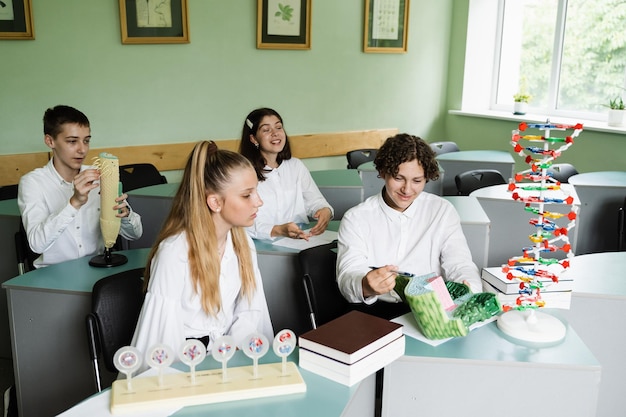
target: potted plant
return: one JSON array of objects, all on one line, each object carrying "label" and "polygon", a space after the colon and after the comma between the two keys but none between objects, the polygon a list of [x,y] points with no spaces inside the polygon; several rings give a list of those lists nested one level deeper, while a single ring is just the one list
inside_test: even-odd
[{"label": "potted plant", "polygon": [[625,105],[621,96],[617,96],[609,101],[608,126],[618,127],[623,126],[626,116],[626,109]]},{"label": "potted plant", "polygon": [[514,101],[514,107],[513,114],[518,115],[525,115],[528,107],[528,104],[532,97],[525,91],[521,91],[513,95]]}]

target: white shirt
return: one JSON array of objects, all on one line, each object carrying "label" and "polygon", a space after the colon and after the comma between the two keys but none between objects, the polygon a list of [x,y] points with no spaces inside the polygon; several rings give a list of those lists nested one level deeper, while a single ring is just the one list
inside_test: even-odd
[{"label": "white shirt", "polygon": [[341,221],[338,236],[337,280],[340,290],[346,299],[352,302],[373,303],[379,299],[390,302],[399,302],[400,298],[393,290],[389,293],[364,299],[362,291],[362,279],[370,270],[370,266],[398,265],[399,270],[421,275],[434,272],[442,276],[445,280],[459,282],[468,281],[473,292],[482,292],[480,275],[476,266],[473,262],[466,240],[461,228],[459,215],[449,201],[423,191],[403,213],[393,209],[383,201],[382,193],[372,196],[362,203],[347,211]]},{"label": "white shirt", "polygon": [[310,218],[321,208],[328,207],[334,213],[332,208],[320,192],[310,173],[302,161],[296,158],[282,161],[278,168],[274,169],[266,166],[265,181],[259,182],[257,190],[259,195],[263,201],[263,205],[259,209],[253,226],[246,229],[251,237],[258,239],[273,239],[270,232],[274,226],[291,222],[300,223],[308,223]]},{"label": "white shirt", "polygon": [[[34,262],[34,266],[38,268],[82,257],[104,253],[104,242],[100,227],[100,186],[90,191],[87,203],[78,209],[74,208],[69,201],[73,194],[73,184],[64,180],[55,169],[52,158],[44,167],[35,169],[21,177],[18,189],[18,204],[30,247],[34,252],[42,254]],[[143,230],[140,216],[129,207],[130,215],[121,219],[120,235],[132,241],[141,237]],[[82,165],[81,171],[92,167]]]},{"label": "white shirt", "polygon": [[234,250],[230,233],[228,234],[224,254],[221,261],[219,283],[221,299],[221,309],[215,317],[205,313],[202,307],[200,296],[193,287],[188,260],[188,245],[185,232],[171,237],[161,242],[151,264],[148,289],[131,344],[144,353],[154,344],[165,344],[177,351],[187,338],[210,337],[209,347],[220,336],[231,335],[238,345],[247,335],[257,331],[265,335],[272,344],[273,332],[265,297],[254,244],[249,237],[248,240],[254,265],[254,271],[256,279],[256,290],[250,303],[245,295],[241,294],[241,277],[239,271],[239,262]]}]

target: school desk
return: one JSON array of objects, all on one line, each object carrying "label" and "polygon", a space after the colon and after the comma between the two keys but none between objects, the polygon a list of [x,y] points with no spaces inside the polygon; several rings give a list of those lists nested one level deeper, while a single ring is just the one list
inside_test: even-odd
[{"label": "school desk", "polygon": [[[469,195],[477,199],[490,221],[491,227],[489,237],[488,266],[500,266],[507,262],[510,257],[522,255],[522,248],[532,246],[528,236],[536,232],[535,227],[528,223],[535,216],[524,209],[525,203],[514,200],[507,184],[479,188]],[[575,254],[577,254],[577,246],[580,242],[581,236],[579,228],[581,217],[576,218],[576,226],[569,232],[568,237]],[[561,213],[569,213],[569,206],[561,204],[546,204],[546,210]],[[562,184],[563,190],[572,195],[575,206],[581,206],[572,184]],[[546,257],[562,259],[566,256],[565,252],[559,251],[549,253]],[[562,227],[570,221],[564,217],[555,221]],[[554,195],[563,197],[560,193]]]},{"label": "school desk", "polygon": [[626,171],[585,172],[572,176],[568,180],[575,188],[581,203],[577,250],[576,254],[583,254],[618,250],[618,209],[623,206],[626,196]]},{"label": "school desk", "polygon": [[[61,412],[94,393],[92,366],[86,345],[85,318],[91,307],[91,288],[98,279],[128,269],[140,267],[144,264],[148,249],[122,251],[128,258],[128,264],[107,269],[90,267],[86,257],[27,273],[4,283],[8,295],[16,384],[21,417],[46,417]],[[449,342],[436,348],[416,342],[407,343],[407,363],[384,373],[387,380],[398,371],[406,379],[411,375],[421,378],[432,374],[430,365],[424,365],[418,373],[409,372],[411,361],[424,361],[419,357],[430,357],[436,364],[435,369],[452,373],[465,382],[464,389],[478,396],[484,393],[483,377],[478,378],[478,372],[487,371],[488,380],[500,387],[507,381],[535,381],[527,372],[535,369],[539,388],[553,381],[557,387],[552,390],[542,389],[537,392],[560,392],[568,386],[565,381],[572,381],[577,388],[572,388],[576,400],[571,403],[588,402],[595,407],[600,370],[591,353],[570,327],[564,342],[546,352],[517,345],[502,338],[493,322],[463,338]],[[441,399],[449,398],[449,388],[445,383],[439,394]],[[399,396],[401,400],[398,404],[412,405],[411,397]],[[469,369],[469,374],[459,373],[454,370]],[[584,415],[585,408],[581,406],[577,415]],[[563,398],[546,396],[560,403]],[[389,391],[402,393],[400,388]],[[186,410],[179,415],[189,415]]]}]

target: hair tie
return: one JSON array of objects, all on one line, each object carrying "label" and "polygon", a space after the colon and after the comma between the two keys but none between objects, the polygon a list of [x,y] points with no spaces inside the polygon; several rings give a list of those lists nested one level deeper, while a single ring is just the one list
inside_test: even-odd
[{"label": "hair tie", "polygon": [[250,120],[246,118],[245,122],[247,126],[251,129],[253,128],[253,124]]},{"label": "hair tie", "polygon": [[209,154],[215,153],[218,151],[218,147],[216,143],[213,141],[208,141],[207,152]]}]

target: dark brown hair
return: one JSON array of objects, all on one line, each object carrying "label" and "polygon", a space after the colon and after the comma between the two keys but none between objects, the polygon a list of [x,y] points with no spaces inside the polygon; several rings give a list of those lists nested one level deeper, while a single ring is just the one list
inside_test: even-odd
[{"label": "dark brown hair", "polygon": [[400,164],[417,159],[419,165],[423,168],[426,181],[433,181],[439,179],[439,172],[438,163],[435,158],[435,153],[427,142],[417,136],[402,133],[388,138],[378,151],[374,164],[379,173],[394,176],[398,174]]},{"label": "dark brown hair", "polygon": [[247,158],[252,164],[256,172],[259,181],[265,181],[264,169],[267,163],[259,150],[250,140],[250,135],[256,136],[260,123],[265,116],[276,116],[283,125],[283,130],[285,134],[285,144],[283,149],[277,156],[277,163],[279,164],[284,160],[288,160],[292,158],[289,140],[287,133],[284,129],[284,125],[282,117],[274,110],[270,108],[260,108],[252,111],[246,118],[243,125],[241,140],[239,147],[239,152]]}]

